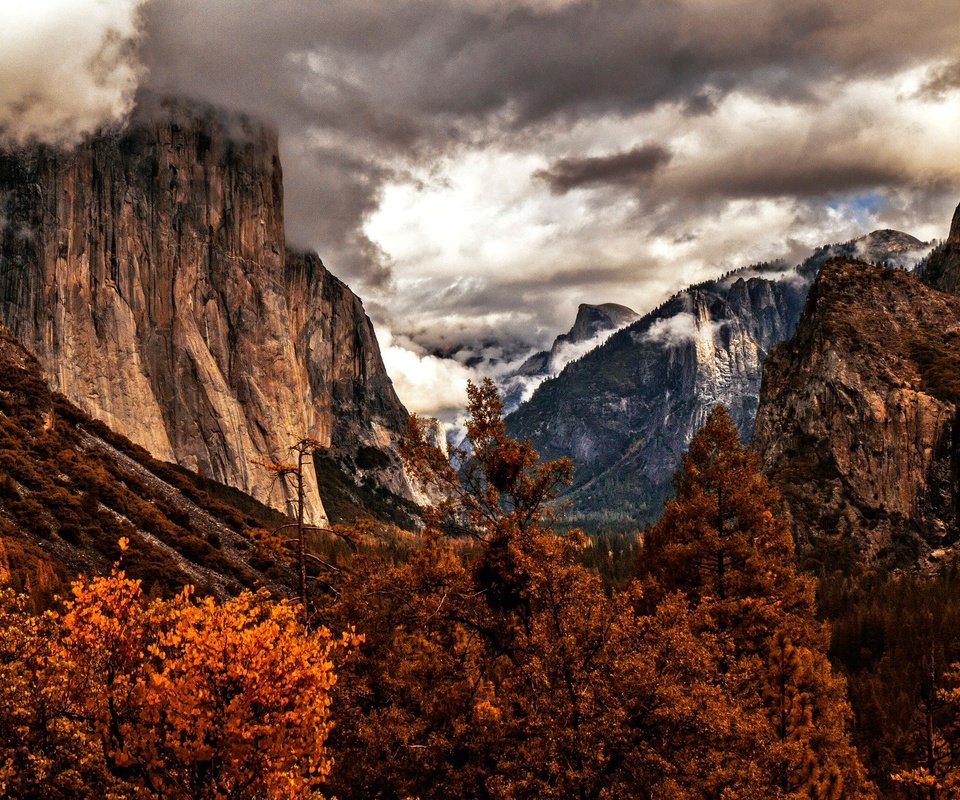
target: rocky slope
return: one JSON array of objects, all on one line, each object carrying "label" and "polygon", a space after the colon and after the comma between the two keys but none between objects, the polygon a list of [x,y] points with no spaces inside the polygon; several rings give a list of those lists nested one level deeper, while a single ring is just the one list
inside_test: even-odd
[{"label": "rocky slope", "polygon": [[638,319],[639,315],[628,307],[613,303],[606,303],[601,305],[580,304],[574,323],[569,331],[556,337],[550,349],[537,352],[530,356],[515,370],[500,380],[505,409],[509,412],[515,409],[547,378],[557,375],[566,364],[602,343],[604,335],[623,327]]},{"label": "rocky slope", "polygon": [[895,231],[879,231],[857,241],[823,247],[799,267],[789,268],[781,263],[762,264],[737,270],[719,279],[689,287],[541,385],[531,398],[508,418],[512,433],[530,438],[543,457],[571,456],[576,466],[575,481],[568,498],[572,503],[570,518],[585,527],[632,527],[657,517],[681,453],[714,404],[727,404],[744,440],[751,436],[759,397],[763,363],[770,348],[793,335],[809,288],[820,266],[834,254],[856,255],[895,265],[924,247],[917,239]]},{"label": "rocky slope", "polygon": [[780,485],[794,517],[800,552],[828,569],[851,568],[863,563],[885,567],[926,565],[942,557],[958,540],[958,476],[960,445],[957,410],[960,399],[960,299],[932,290],[908,274],[848,260],[834,260],[822,267],[793,340],[777,347],[766,361],[754,443],[761,456],[763,467]]},{"label": "rocky slope", "polygon": [[936,289],[954,294],[960,294],[960,205],[953,216],[951,227],[947,239],[942,242],[919,267],[918,273],[924,282]]},{"label": "rocky slope", "polygon": [[[41,146],[0,154],[0,317],[39,360],[53,388],[163,460],[171,460],[283,509],[287,491],[252,460],[287,456],[289,445],[307,435],[326,447],[320,464],[330,488],[353,498],[375,494],[381,507],[400,513],[411,492],[392,448],[407,416],[383,367],[373,328],[358,298],[313,255],[287,252],[284,235],[282,174],[275,132],[251,121],[176,102],[146,102],[126,129],[99,134],[69,153]],[[312,482],[308,488],[308,517],[318,523],[327,518],[319,492]]]},{"label": "rocky slope", "polygon": [[120,555],[118,539],[127,536],[131,546],[123,556],[124,570],[143,581],[146,591],[174,592],[187,583],[222,597],[243,587],[265,586],[282,592],[295,581],[292,572],[259,554],[249,531],[256,528],[273,528],[284,518],[238,492],[151,458],[148,453],[91,418],[64,398],[51,392],[36,360],[0,324],[0,571],[5,583],[29,592],[41,605],[78,573],[105,573]]}]

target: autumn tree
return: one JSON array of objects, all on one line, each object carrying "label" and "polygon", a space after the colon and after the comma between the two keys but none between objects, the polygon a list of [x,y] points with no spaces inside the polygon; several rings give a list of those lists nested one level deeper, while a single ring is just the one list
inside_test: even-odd
[{"label": "autumn tree", "polygon": [[667,503],[660,520],[647,530],[638,569],[650,602],[680,590],[686,597],[699,630],[716,637],[723,645],[722,679],[747,708],[763,710],[770,744],[765,755],[769,773],[785,796],[800,798],[851,798],[873,794],[845,729],[850,715],[843,680],[834,675],[826,655],[829,639],[829,629],[816,619],[813,581],[797,572],[788,518],[780,511],[780,495],[759,470],[755,453],[743,447],[733,422],[723,407],[718,405],[692,439],[675,480],[676,496]]},{"label": "autumn tree", "polygon": [[697,632],[688,606],[680,596],[668,597],[647,614],[636,584],[611,596],[597,577],[578,563],[586,539],[578,532],[558,533],[550,507],[572,472],[569,460],[541,463],[531,445],[507,436],[500,400],[491,382],[469,387],[471,451],[459,473],[424,440],[414,420],[404,454],[411,469],[447,497],[408,562],[389,564],[361,557],[355,560],[328,615],[331,620],[352,621],[367,635],[359,657],[352,660],[334,694],[341,715],[330,744],[338,757],[329,788],[339,797],[739,798],[755,796],[762,742],[755,737],[756,723],[715,679],[722,651],[715,637]]},{"label": "autumn tree", "polygon": [[10,796],[180,798],[195,800],[312,797],[331,767],[325,743],[331,727],[332,657],[356,640],[348,628],[336,641],[325,629],[305,630],[295,604],[248,592],[223,601],[195,597],[189,587],[173,599],[147,601],[138,584],[116,569],[109,576],[77,581],[61,612],[34,616],[8,595],[0,623],[0,667],[4,679],[0,694],[0,773]]},{"label": "autumn tree", "polygon": [[133,796],[124,782],[112,775],[105,762],[98,733],[84,718],[85,695],[78,688],[73,665],[63,652],[60,619],[52,612],[38,614],[31,612],[29,596],[8,589],[0,593],[0,797],[40,797],[58,800],[80,798]]}]

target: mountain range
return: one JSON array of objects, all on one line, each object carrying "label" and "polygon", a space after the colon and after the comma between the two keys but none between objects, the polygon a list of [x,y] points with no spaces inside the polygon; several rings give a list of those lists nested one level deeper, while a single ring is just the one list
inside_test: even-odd
[{"label": "mountain range", "polygon": [[883,229],[851,242],[822,246],[800,265],[792,268],[781,262],[763,263],[732,271],[720,278],[688,287],[543,383],[507,420],[511,433],[530,439],[543,457],[571,456],[576,466],[574,482],[566,497],[570,504],[568,519],[592,530],[635,527],[656,518],[670,490],[671,480],[687,443],[716,403],[726,404],[744,441],[751,438],[758,408],[763,364],[770,349],[793,336],[809,291],[821,266],[833,257],[861,258],[897,269],[917,259],[930,248],[910,235]]},{"label": "mountain range", "polygon": [[[257,563],[249,532],[276,524],[291,510],[292,487],[258,464],[287,461],[291,444],[306,437],[318,446],[306,487],[305,516],[320,525],[370,516],[413,528],[428,497],[408,476],[396,451],[408,418],[384,367],[374,330],[359,298],[314,255],[285,244],[282,174],[275,131],[257,121],[181,101],[151,99],[123,127],[100,132],[70,150],[38,144],[0,151],[0,401],[5,434],[0,526],[21,557],[52,558],[69,571],[100,568],[116,555],[110,520],[150,545],[139,568],[161,586],[191,579],[219,593],[289,578]],[[897,230],[879,230],[855,240],[820,247],[800,264],[759,263],[689,287],[643,316],[620,304],[581,304],[572,328],[514,370],[503,382],[510,433],[530,440],[544,458],[570,456],[576,465],[567,519],[592,531],[634,531],[659,515],[683,450],[715,404],[727,406],[743,440],[753,442],[765,470],[782,488],[801,552],[810,564],[934,567],[953,552],[960,509],[960,381],[960,209],[947,239],[935,247]]]}]

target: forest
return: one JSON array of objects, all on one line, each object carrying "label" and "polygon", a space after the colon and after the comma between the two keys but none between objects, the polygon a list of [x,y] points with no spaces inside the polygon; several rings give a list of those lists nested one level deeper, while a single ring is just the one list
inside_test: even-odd
[{"label": "forest", "polygon": [[936,575],[880,575],[854,570],[811,573],[797,563],[787,512],[722,406],[714,409],[691,442],[659,521],[635,535],[589,536],[565,526],[556,497],[573,473],[569,459],[542,463],[531,445],[508,437],[496,388],[488,382],[469,386],[471,455],[458,473],[412,419],[403,454],[409,469],[443,497],[416,535],[380,530],[370,521],[312,543],[315,569],[307,608],[261,589],[242,589],[226,599],[186,587],[174,593],[126,575],[138,545],[119,535],[112,570],[62,586],[51,577],[43,589],[14,576],[8,551],[0,556],[0,782],[1,795],[14,798],[533,798],[805,798],[823,800],[887,797],[943,800],[960,796],[960,590],[953,566]]}]

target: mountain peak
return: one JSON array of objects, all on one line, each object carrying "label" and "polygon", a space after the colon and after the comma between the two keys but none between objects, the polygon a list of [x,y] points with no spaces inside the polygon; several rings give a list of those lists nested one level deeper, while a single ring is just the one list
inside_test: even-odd
[{"label": "mountain peak", "polygon": [[959,204],[954,213],[952,220],[950,231],[948,237],[948,241],[954,243],[960,243],[960,206]]},{"label": "mountain peak", "polygon": [[628,307],[613,303],[598,304],[580,304],[574,325],[569,332],[560,336],[554,346],[555,351],[559,343],[575,344],[583,342],[593,338],[600,332],[622,327],[638,319],[639,315]]}]

